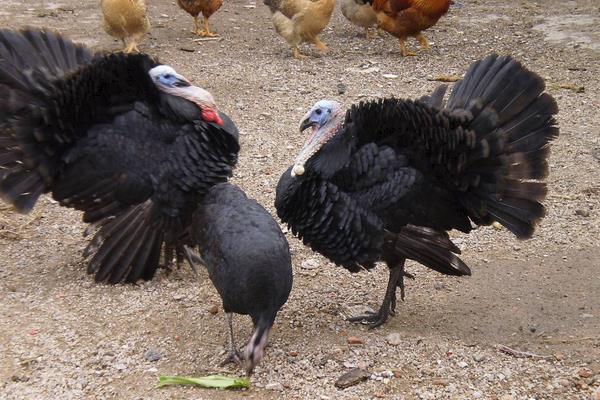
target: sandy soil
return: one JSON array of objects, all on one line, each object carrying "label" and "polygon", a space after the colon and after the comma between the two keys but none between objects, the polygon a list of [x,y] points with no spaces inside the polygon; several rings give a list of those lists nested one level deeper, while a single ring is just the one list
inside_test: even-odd
[{"label": "sandy soil", "polygon": [[[96,286],[87,274],[80,255],[85,243],[80,215],[43,198],[32,213],[23,217],[0,205],[0,397],[7,399],[234,399],[238,398],[349,399],[579,399],[600,398],[600,184],[597,177],[600,166],[600,80],[600,9],[596,1],[464,1],[465,7],[453,10],[426,34],[433,43],[432,51],[401,59],[397,42],[390,36],[368,41],[337,10],[322,39],[331,49],[329,54],[299,62],[291,58],[288,46],[274,32],[266,6],[247,0],[226,0],[223,8],[210,19],[221,40],[198,42],[191,36],[192,19],[171,1],[148,0],[152,30],[139,48],[157,57],[214,94],[221,108],[235,120],[242,132],[242,150],[234,181],[272,210],[275,184],[305,139],[297,133],[297,123],[308,107],[321,98],[335,98],[348,104],[364,99],[383,96],[419,97],[437,85],[429,79],[442,74],[461,75],[471,62],[493,51],[512,54],[546,78],[549,91],[559,101],[561,136],[553,145],[547,215],[533,239],[520,243],[505,232],[486,227],[468,236],[454,235],[474,273],[470,278],[446,278],[411,263],[410,268],[417,280],[408,282],[407,300],[383,328],[372,330],[345,321],[344,316],[380,302],[387,279],[385,268],[353,275],[337,268],[290,237],[294,261],[295,285],[290,299],[279,315],[266,358],[257,370],[251,391],[230,393],[190,388],[154,389],[159,375],[222,373],[218,366],[226,340],[226,324],[222,309],[214,316],[209,309],[221,303],[204,272],[196,277],[186,268],[137,286]],[[98,49],[119,49],[119,44],[103,33],[97,0],[18,1],[3,0],[0,9],[1,27],[41,26],[54,28]],[[332,385],[338,377],[356,366],[372,372],[369,380],[342,391]],[[251,332],[250,320],[238,316],[236,333],[241,343]],[[535,355],[525,359],[498,351],[501,345]],[[310,270],[300,267],[305,259],[316,259],[320,267]],[[159,361],[147,361],[148,349],[161,355]],[[348,337],[357,337],[362,344],[348,345]],[[337,93],[340,82],[347,86],[344,94]]]}]

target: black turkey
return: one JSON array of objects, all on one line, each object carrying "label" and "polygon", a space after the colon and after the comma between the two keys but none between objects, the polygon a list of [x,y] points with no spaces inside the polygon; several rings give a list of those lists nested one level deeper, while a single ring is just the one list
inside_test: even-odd
[{"label": "black turkey", "polygon": [[99,228],[84,254],[89,257],[88,272],[94,274],[97,281],[113,283],[153,278],[162,252],[169,258],[175,248],[181,249],[180,241],[190,224],[192,215],[202,197],[213,184],[226,181],[236,163],[239,149],[237,129],[231,120],[218,110],[211,93],[193,85],[169,66],[163,65],[146,55],[97,54],[52,32],[30,29],[19,32],[0,30],[0,196],[22,213],[30,211],[41,194],[49,192],[61,205],[84,211],[83,220]]},{"label": "black turkey", "polygon": [[450,241],[447,231],[454,229],[469,233],[476,225],[488,225],[497,221],[521,239],[529,238],[545,212],[542,202],[546,194],[546,185],[543,181],[548,172],[549,143],[559,134],[553,115],[558,112],[555,100],[544,91],[544,81],[510,57],[491,55],[473,64],[463,79],[455,85],[447,103],[443,104],[445,87],[441,86],[431,95],[416,101],[391,98],[360,103],[345,111],[338,102],[326,100],[317,102],[302,120],[300,130],[311,129],[312,133],[292,166],[282,176],[278,184],[275,205],[279,216],[304,243],[350,271],[372,268],[377,261],[384,261],[389,267],[390,277],[382,306],[378,312],[352,319],[378,326],[384,323],[396,306],[396,288],[400,286],[403,299],[405,259],[412,259],[443,274],[470,275],[470,270],[456,255],[460,250]]},{"label": "black turkey", "polygon": [[[268,212],[253,199],[249,199],[241,189],[229,183],[222,183],[211,188],[195,215],[192,230],[193,243],[198,248],[211,280],[222,298],[223,307],[228,317],[230,340],[230,353],[226,362],[230,361],[245,365],[246,370],[249,375],[263,357],[269,333],[279,310],[286,302],[292,287],[292,269],[288,243],[278,224]],[[255,330],[242,355],[238,353],[234,342],[232,326],[232,312],[251,316]]]}]

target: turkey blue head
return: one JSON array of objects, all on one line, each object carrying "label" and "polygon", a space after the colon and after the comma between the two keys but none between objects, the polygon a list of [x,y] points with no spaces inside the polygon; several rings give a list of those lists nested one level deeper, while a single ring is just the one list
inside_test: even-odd
[{"label": "turkey blue head", "polygon": [[340,103],[332,100],[320,100],[315,104],[303,118],[300,124],[300,131],[302,132],[310,128],[311,134],[295,160],[294,165],[291,172],[292,176],[303,175],[305,171],[305,165],[307,161],[317,154],[323,146],[336,136],[343,124],[345,114]]},{"label": "turkey blue head", "polygon": [[171,67],[167,65],[159,65],[149,70],[149,74],[152,80],[159,90],[170,95],[183,98],[197,105],[201,111],[202,119],[207,122],[213,122],[219,125],[223,125],[224,123],[220,116],[213,96],[206,90],[191,84],[186,78],[179,74]]}]

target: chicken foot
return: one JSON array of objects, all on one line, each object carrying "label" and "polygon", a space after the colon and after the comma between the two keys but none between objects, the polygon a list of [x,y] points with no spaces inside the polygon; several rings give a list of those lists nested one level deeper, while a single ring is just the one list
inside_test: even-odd
[{"label": "chicken foot", "polygon": [[416,53],[409,51],[406,47],[406,38],[399,38],[400,48],[401,55],[405,57],[408,56],[416,56]]},{"label": "chicken foot", "polygon": [[413,276],[404,272],[404,268],[405,260],[403,259],[393,266],[389,266],[389,278],[385,296],[378,312],[368,312],[362,315],[349,318],[349,322],[359,322],[368,325],[372,328],[378,327],[386,322],[390,314],[395,315],[396,299],[396,291],[397,287],[400,287],[401,300],[404,300],[404,275],[411,277]]},{"label": "chicken foot", "polygon": [[431,48],[427,39],[423,34],[419,33],[419,34],[415,36],[416,40],[418,41],[420,45],[424,50],[428,50],[431,49]]},{"label": "chicken foot", "polygon": [[227,313],[228,324],[229,330],[229,352],[227,357],[224,361],[220,363],[220,367],[228,364],[233,363],[241,367],[243,363],[244,358],[241,352],[236,348],[233,332],[233,313]]},{"label": "chicken foot", "polygon": [[210,29],[207,16],[206,18],[205,16],[203,20],[204,24],[204,29],[200,29],[200,24],[198,19],[198,15],[194,18],[195,30],[191,32],[202,37],[214,37],[218,35],[215,33],[210,31]]},{"label": "chicken foot", "polygon": [[292,54],[295,59],[306,59],[307,57],[306,55],[302,54],[297,46],[293,46],[292,49]]},{"label": "chicken foot", "polygon": [[311,40],[311,41],[315,46],[318,51],[322,53],[326,53],[329,49],[328,48],[318,37],[319,36],[314,36]]}]

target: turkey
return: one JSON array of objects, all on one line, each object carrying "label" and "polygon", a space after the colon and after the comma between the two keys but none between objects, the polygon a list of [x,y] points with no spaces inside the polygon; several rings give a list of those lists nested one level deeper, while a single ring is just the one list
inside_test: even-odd
[{"label": "turkey", "polygon": [[389,268],[389,279],[383,303],[378,311],[350,319],[375,326],[382,325],[395,311],[397,286],[404,299],[404,262],[411,259],[443,274],[454,275],[470,275],[470,269],[455,255],[461,252],[451,241],[447,232],[453,229],[468,233],[477,225],[488,225],[497,221],[520,239],[530,238],[545,213],[542,203],[546,194],[545,178],[548,172],[549,143],[559,135],[554,116],[558,111],[555,100],[545,92],[544,80],[510,57],[491,55],[472,65],[443,105],[445,86],[438,87],[433,94],[415,101],[390,98],[358,103],[346,111],[335,101],[324,100],[317,102],[301,121],[300,130],[311,129],[312,133],[291,167],[281,177],[277,187],[275,204],[278,215],[305,244],[352,272],[373,268],[377,261],[384,261]]},{"label": "turkey", "polygon": [[[194,217],[192,231],[193,244],[199,249],[211,280],[222,298],[223,306],[228,318],[230,341],[230,353],[224,363],[233,362],[244,365],[249,375],[263,357],[269,333],[279,309],[287,302],[292,286],[292,269],[288,243],[278,224],[268,212],[254,200],[248,198],[240,188],[228,183],[223,183],[212,187],[209,191]],[[238,351],[234,343],[232,323],[233,313],[251,316],[255,330],[242,355]]]},{"label": "turkey", "polygon": [[29,29],[18,32],[0,29],[0,197],[24,214],[31,210],[42,193],[49,193],[61,205],[83,211],[83,221],[92,224],[97,231],[83,254],[89,258],[88,273],[95,274],[95,281],[111,283],[152,279],[164,250],[165,259],[171,259],[176,248],[179,260],[183,254],[191,256],[181,245],[193,213],[202,197],[214,184],[227,180],[235,166],[239,149],[237,128],[227,116],[219,111],[211,94],[204,89],[194,86],[172,68],[142,54],[93,54],[89,49],[49,31]]}]

